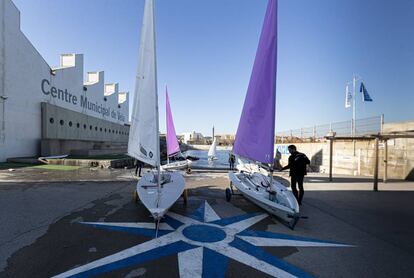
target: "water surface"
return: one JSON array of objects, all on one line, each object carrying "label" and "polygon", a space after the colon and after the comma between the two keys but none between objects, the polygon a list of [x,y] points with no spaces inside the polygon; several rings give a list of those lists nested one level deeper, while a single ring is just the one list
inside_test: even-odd
[{"label": "water surface", "polygon": [[229,150],[216,150],[216,154],[217,160],[209,161],[208,158],[208,151],[206,150],[189,150],[184,153],[184,155],[186,155],[195,156],[199,158],[199,160],[195,161],[194,160],[192,165],[197,166],[205,167],[209,167],[213,168],[218,167],[222,168],[223,167],[229,167],[228,159],[229,157]]}]

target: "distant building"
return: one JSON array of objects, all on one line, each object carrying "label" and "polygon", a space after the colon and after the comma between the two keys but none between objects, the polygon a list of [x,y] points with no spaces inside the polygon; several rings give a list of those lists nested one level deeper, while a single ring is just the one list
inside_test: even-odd
[{"label": "distant building", "polygon": [[233,144],[235,140],[235,135],[231,134],[224,134],[222,135],[218,135],[214,136],[218,139],[219,144],[224,145],[233,145]]},{"label": "distant building", "polygon": [[213,140],[212,136],[206,136],[204,137],[206,144],[210,144],[214,141]]},{"label": "distant building", "polygon": [[189,132],[185,133],[182,134],[183,138],[183,142],[186,144],[205,144],[206,142],[204,136],[200,133],[198,133],[194,131],[193,132]]}]

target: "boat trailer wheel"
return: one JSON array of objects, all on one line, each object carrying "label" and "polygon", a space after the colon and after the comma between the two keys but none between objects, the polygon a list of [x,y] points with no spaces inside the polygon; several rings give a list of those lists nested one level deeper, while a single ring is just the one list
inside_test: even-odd
[{"label": "boat trailer wheel", "polygon": [[230,188],[226,188],[225,193],[226,197],[226,201],[229,202],[230,202],[232,193]]}]

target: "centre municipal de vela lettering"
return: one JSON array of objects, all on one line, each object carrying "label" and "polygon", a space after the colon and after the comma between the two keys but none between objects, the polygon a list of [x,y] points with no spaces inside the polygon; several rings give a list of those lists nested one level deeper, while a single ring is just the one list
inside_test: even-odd
[{"label": "centre municipal de vela lettering", "polygon": [[[41,80],[41,89],[44,95],[48,95],[71,104],[76,105],[78,104],[78,96],[69,93],[67,89],[63,90],[50,85],[50,82],[46,79]],[[124,122],[125,116],[116,111],[110,111],[110,108],[106,108],[101,105],[103,104],[93,103],[88,100],[86,96],[81,95],[79,103],[81,107],[95,112],[103,115],[104,116],[111,116],[113,119],[117,119]]]}]

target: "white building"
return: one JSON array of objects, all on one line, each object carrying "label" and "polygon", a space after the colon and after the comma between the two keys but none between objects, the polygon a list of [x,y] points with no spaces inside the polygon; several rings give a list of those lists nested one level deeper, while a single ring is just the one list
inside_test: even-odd
[{"label": "white building", "polygon": [[192,132],[187,132],[182,134],[183,138],[183,143],[188,144],[190,142],[200,142],[204,140],[204,138],[202,134],[194,131]]},{"label": "white building", "polygon": [[129,129],[124,124],[128,122],[129,114],[129,98],[127,92],[119,92],[118,84],[105,84],[104,72],[100,71],[84,73],[82,54],[65,54],[60,56],[60,66],[52,69],[26,37],[20,29],[20,12],[11,0],[1,0],[0,9],[0,163],[10,157],[35,156],[42,152],[40,146],[45,146],[51,142],[56,146],[66,144],[65,148],[50,149],[44,152],[49,154],[64,151],[71,151],[76,144],[80,148],[85,148],[95,142],[127,142]]}]

